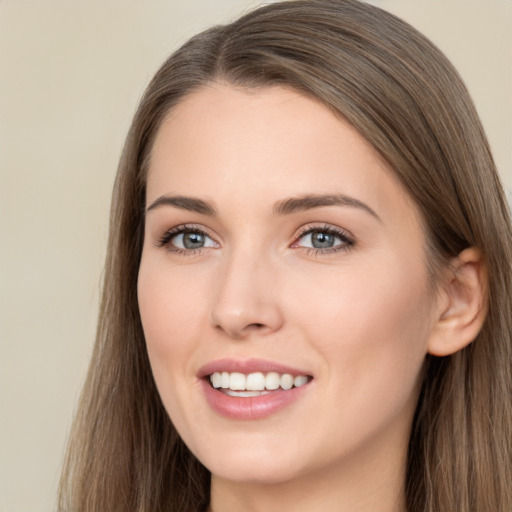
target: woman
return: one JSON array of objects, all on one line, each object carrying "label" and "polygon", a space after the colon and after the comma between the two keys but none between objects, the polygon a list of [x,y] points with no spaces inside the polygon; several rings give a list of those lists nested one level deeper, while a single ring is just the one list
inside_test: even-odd
[{"label": "woman", "polygon": [[274,4],[257,10],[226,26],[216,27],[191,39],[162,66],[147,89],[128,135],[115,186],[105,280],[97,342],[75,424],[61,486],[61,510],[201,510],[224,511],[237,510],[508,511],[512,509],[511,304],[511,233],[507,207],[482,127],[467,92],[455,70],[430,42],[401,20],[374,7],[352,0],[312,0]]}]

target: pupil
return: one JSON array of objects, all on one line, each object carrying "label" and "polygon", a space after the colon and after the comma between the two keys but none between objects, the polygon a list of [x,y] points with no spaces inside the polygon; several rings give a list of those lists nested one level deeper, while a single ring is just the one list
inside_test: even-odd
[{"label": "pupil", "polygon": [[205,236],[200,233],[196,233],[192,232],[193,233],[185,233],[183,237],[183,244],[185,248],[189,248],[190,249],[202,247],[204,244],[204,237]]},{"label": "pupil", "polygon": [[329,248],[333,246],[334,240],[334,236],[328,233],[319,231],[312,233],[312,243],[313,247],[318,248]]}]

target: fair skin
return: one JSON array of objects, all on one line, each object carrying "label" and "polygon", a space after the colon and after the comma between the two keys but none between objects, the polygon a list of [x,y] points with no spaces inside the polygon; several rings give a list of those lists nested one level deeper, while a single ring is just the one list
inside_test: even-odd
[{"label": "fair skin", "polygon": [[[277,87],[247,91],[223,84],[212,84],[190,94],[165,118],[154,143],[147,182],[145,237],[138,284],[139,305],[152,369],[164,406],[187,446],[212,473],[211,510],[216,512],[304,510],[396,512],[404,509],[404,483],[407,443],[419,392],[424,358],[429,351],[444,356],[467,344],[479,326],[475,319],[483,304],[466,289],[478,289],[481,276],[477,253],[471,250],[457,261],[459,278],[446,279],[447,285],[435,294],[428,280],[424,235],[417,210],[379,155],[353,128],[317,102],[291,90]],[[250,367],[263,358],[266,366],[286,365],[308,382],[289,391],[279,390],[253,400],[270,408],[251,417],[250,397],[231,397],[211,387],[203,369],[242,365],[245,375],[263,369]],[[282,407],[272,407],[272,393],[289,396]],[[466,313],[465,321],[453,322]]]}]

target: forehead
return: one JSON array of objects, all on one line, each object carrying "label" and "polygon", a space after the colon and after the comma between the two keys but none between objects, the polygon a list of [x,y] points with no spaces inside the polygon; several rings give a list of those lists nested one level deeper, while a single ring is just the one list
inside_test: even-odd
[{"label": "forehead", "polygon": [[200,88],[184,98],[165,118],[157,134],[151,155],[148,178],[147,197],[148,202],[163,194],[191,194],[202,197],[214,203],[228,200],[245,207],[256,196],[260,204],[303,194],[343,193],[372,203],[372,208],[382,210],[415,209],[380,154],[349,123],[316,100],[288,88],[274,87],[259,89],[241,89],[228,85],[215,83]]}]

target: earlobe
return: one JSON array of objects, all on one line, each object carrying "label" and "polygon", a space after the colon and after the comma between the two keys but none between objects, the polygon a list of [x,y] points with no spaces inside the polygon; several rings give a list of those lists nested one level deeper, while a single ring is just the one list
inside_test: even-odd
[{"label": "earlobe", "polygon": [[487,313],[487,275],[485,267],[480,251],[475,248],[468,248],[460,253],[458,257],[454,258],[447,269],[445,277],[440,285],[435,322],[427,348],[429,354],[437,356],[444,356],[452,354],[462,349],[475,339],[482,327]]}]

